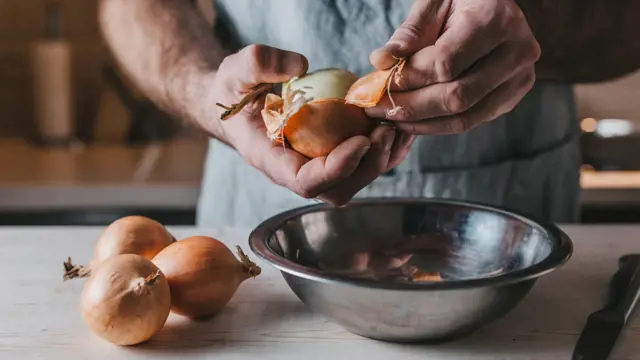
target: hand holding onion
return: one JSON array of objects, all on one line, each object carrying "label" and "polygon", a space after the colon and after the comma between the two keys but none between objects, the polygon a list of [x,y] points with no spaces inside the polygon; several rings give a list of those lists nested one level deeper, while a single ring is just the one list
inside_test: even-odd
[{"label": "hand holding onion", "polygon": [[[217,116],[228,120],[217,120],[226,141],[251,165],[262,172],[275,183],[289,189],[304,198],[317,198],[336,205],[344,205],[359,191],[381,175],[399,164],[407,154],[414,137],[396,133],[394,129],[366,116],[364,107],[368,101],[374,102],[384,96],[392,70],[361,79],[343,70],[330,70],[307,74],[308,64],[302,55],[266,46],[252,45],[226,58],[221,65],[211,85],[211,92],[215,94],[215,102],[224,107]],[[284,97],[273,94],[266,96],[265,92],[277,83],[286,83]],[[348,91],[359,82],[366,91]],[[367,83],[376,84],[370,87]]]}]

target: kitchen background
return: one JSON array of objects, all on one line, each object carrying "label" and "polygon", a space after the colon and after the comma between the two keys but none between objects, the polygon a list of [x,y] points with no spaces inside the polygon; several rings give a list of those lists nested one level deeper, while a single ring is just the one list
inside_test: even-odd
[{"label": "kitchen background", "polygon": [[[170,225],[193,223],[207,144],[206,138],[190,127],[168,116],[134,92],[113,68],[107,51],[102,42],[96,20],[97,0],[59,0],[56,7],[39,0],[0,0],[0,225],[76,225],[105,224],[123,215],[138,214],[150,216]],[[582,176],[583,196],[583,222],[640,222],[640,142],[636,129],[640,121],[640,72],[609,83],[575,86],[583,130],[584,171]],[[201,8],[208,18],[213,18],[208,0],[202,0]]]}]

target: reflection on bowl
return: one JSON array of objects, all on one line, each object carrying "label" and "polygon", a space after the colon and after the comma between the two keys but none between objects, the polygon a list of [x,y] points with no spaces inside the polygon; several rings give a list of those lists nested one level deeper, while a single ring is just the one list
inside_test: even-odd
[{"label": "reflection on bowl", "polygon": [[346,207],[336,208],[326,205],[313,205],[281,213],[263,222],[250,234],[250,245],[254,253],[280,270],[293,292],[313,310],[326,316],[353,333],[375,339],[400,342],[431,341],[454,339],[472,332],[509,312],[528,292],[538,278],[565,263],[572,253],[572,241],[554,225],[536,222],[520,215],[487,206],[452,201],[417,199],[368,199],[354,201]]}]

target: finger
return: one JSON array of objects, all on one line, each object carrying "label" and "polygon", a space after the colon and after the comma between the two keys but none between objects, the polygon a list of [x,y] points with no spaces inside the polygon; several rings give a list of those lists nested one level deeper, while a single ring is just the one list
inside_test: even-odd
[{"label": "finger", "polygon": [[367,154],[362,160],[357,170],[350,176],[335,187],[319,195],[318,198],[334,205],[341,206],[346,204],[363,188],[371,183],[382,173],[386,172],[395,136],[395,130],[391,127],[387,125],[382,125],[372,131],[371,140],[371,148]]},{"label": "finger", "polygon": [[470,17],[464,17],[466,22],[461,22],[459,18],[446,30],[433,46],[426,47],[422,49],[408,59],[397,82],[392,82],[391,91],[406,91],[421,88],[433,84],[450,82],[457,79],[481,59],[489,54],[505,42],[506,38],[503,30],[490,23],[485,23]]},{"label": "finger", "polygon": [[505,43],[490,55],[484,58],[474,66],[466,75],[459,79],[451,82],[424,87],[413,91],[390,93],[396,105],[402,109],[394,112],[388,111],[394,107],[389,98],[385,96],[376,107],[366,109],[367,114],[371,117],[397,121],[419,121],[431,118],[453,115],[465,112],[475,105],[496,88],[523,70],[531,67],[534,62],[534,57],[529,55],[526,50],[518,49],[509,43]]},{"label": "finger", "polygon": [[517,104],[521,101],[533,86],[535,79],[535,71],[531,69],[522,72],[522,73],[501,85],[476,105],[470,109],[460,114],[449,116],[435,118],[418,122],[400,122],[396,123],[397,128],[412,134],[437,135],[457,134],[468,131],[485,122],[493,120],[500,116],[513,110]]},{"label": "finger", "polygon": [[406,133],[401,131],[397,131],[396,136],[391,152],[388,165],[385,172],[387,172],[400,165],[404,161],[408,154],[416,138],[416,135]]},{"label": "finger", "polygon": [[310,160],[302,155],[280,144],[273,144],[263,133],[260,137],[256,135],[247,140],[251,146],[241,146],[242,149],[248,149],[245,154],[241,154],[251,165],[260,170],[272,181],[277,184],[288,188],[304,198],[312,198],[351,175],[358,167],[361,160],[370,148],[370,141],[367,137],[359,136],[348,139],[333,150],[328,156],[316,158]]},{"label": "finger", "polygon": [[301,54],[280,49],[264,45],[254,44],[243,48],[240,51],[225,58],[224,63],[220,68],[218,74],[234,79],[239,87],[245,89],[261,83],[278,83],[287,81],[296,76],[300,76],[306,73],[308,69],[308,60]]},{"label": "finger", "polygon": [[382,70],[387,69],[393,66],[398,61],[394,58],[404,58],[412,55],[421,49],[434,44],[441,31],[444,22],[451,6],[452,0],[436,1],[424,1],[415,1],[411,7],[407,18],[395,31],[389,40],[386,45],[372,52],[370,56],[370,61],[375,68]]}]

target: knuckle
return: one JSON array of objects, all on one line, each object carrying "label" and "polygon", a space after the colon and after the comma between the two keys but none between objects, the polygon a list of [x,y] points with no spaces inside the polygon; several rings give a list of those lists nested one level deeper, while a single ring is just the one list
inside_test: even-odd
[{"label": "knuckle", "polygon": [[396,126],[407,134],[416,135],[420,134],[420,128],[417,123],[413,122],[408,122],[404,123],[400,123],[396,125]]},{"label": "knuckle", "polygon": [[470,116],[460,116],[453,119],[450,123],[450,130],[454,133],[458,134],[467,132],[475,128],[479,122],[483,121],[476,121]]},{"label": "knuckle", "polygon": [[455,114],[463,112],[469,109],[471,106],[470,96],[469,96],[467,87],[460,81],[452,82],[447,91],[443,92],[444,97],[443,102],[446,111],[447,111],[451,114]]},{"label": "knuckle", "polygon": [[531,41],[530,50],[531,58],[532,62],[537,62],[540,58],[542,55],[542,50],[540,45],[538,41],[534,38]]},{"label": "knuckle", "polygon": [[398,27],[396,31],[396,36],[398,36],[409,41],[416,41],[420,39],[422,35],[420,28],[416,25],[409,23],[404,23]]},{"label": "knuckle", "polygon": [[253,44],[248,46],[247,46],[246,50],[249,64],[249,68],[257,72],[263,72],[270,69],[271,65],[271,58],[269,50],[267,46],[258,44]]},{"label": "knuckle", "polygon": [[457,75],[454,70],[453,63],[453,57],[451,52],[447,49],[443,48],[439,55],[436,57],[434,66],[437,79],[437,81],[442,83],[452,81]]},{"label": "knuckle", "polygon": [[417,120],[417,116],[416,111],[412,105],[407,104],[403,104],[400,110],[392,114],[388,112],[387,113],[388,120],[402,121],[406,121]]}]

